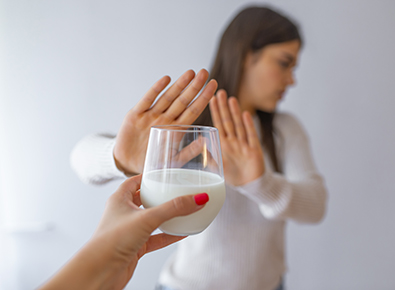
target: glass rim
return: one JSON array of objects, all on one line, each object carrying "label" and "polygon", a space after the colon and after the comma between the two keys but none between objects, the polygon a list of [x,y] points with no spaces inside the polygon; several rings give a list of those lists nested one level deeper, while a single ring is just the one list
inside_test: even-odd
[{"label": "glass rim", "polygon": [[183,132],[192,132],[191,128],[192,129],[198,129],[202,131],[217,132],[218,130],[217,128],[212,126],[192,125],[154,125],[156,126],[152,126],[151,129],[162,130],[170,131]]}]

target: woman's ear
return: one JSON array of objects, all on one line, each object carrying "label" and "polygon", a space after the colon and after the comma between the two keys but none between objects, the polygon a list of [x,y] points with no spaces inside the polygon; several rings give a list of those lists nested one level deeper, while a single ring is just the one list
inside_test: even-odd
[{"label": "woman's ear", "polygon": [[243,69],[245,70],[255,64],[258,60],[262,53],[262,49],[259,50],[254,52],[252,51],[247,52],[245,59],[244,57]]}]

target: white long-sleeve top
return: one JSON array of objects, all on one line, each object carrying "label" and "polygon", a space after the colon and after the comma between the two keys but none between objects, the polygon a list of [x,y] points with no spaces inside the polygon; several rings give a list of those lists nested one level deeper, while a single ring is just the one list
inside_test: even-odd
[{"label": "white long-sleeve top", "polygon": [[[325,212],[327,194],[323,179],[318,172],[312,157],[309,141],[304,129],[294,116],[286,113],[277,113],[274,119],[276,134],[277,155],[282,169],[282,174],[273,172],[273,167],[264,151],[266,171],[261,177],[240,187],[226,186],[226,200],[219,214],[208,228],[201,233],[187,238],[178,243],[177,249],[167,262],[159,278],[159,283],[180,290],[210,290],[227,289],[274,290],[286,270],[284,247],[284,232],[287,219],[308,223],[314,223],[321,220]],[[89,136],[78,143],[72,152],[71,159],[72,166],[84,182],[100,184],[116,178],[126,177],[116,168],[112,153],[115,139],[108,136],[99,134]],[[255,123],[259,132],[259,122],[256,116]]]}]

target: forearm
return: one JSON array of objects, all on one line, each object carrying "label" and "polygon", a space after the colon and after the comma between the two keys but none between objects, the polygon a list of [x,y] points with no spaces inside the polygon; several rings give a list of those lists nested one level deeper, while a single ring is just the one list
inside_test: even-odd
[{"label": "forearm", "polygon": [[282,173],[272,172],[269,167],[264,175],[254,181],[239,188],[241,192],[259,205],[260,210],[265,217],[272,219],[292,219],[299,222],[310,223],[319,222],[324,216],[326,209],[327,191],[322,177],[319,173],[316,167],[311,150],[309,139],[304,129],[294,116],[287,114],[279,114],[275,120],[275,124],[280,136],[278,145],[279,160]]},{"label": "forearm", "polygon": [[326,199],[327,193],[321,176],[316,173],[313,173],[302,180],[294,182],[289,182],[283,175],[269,172],[260,178],[248,184],[237,188],[238,191],[258,204],[262,213],[266,218],[273,219],[292,219],[299,222],[308,223],[315,223],[320,221],[324,217],[326,206]]},{"label": "forearm", "polygon": [[39,290],[66,289],[86,290],[105,289],[109,289],[116,270],[110,262],[111,258],[109,254],[104,251],[100,245],[100,241],[96,240],[91,240],[57,273],[43,286]]}]

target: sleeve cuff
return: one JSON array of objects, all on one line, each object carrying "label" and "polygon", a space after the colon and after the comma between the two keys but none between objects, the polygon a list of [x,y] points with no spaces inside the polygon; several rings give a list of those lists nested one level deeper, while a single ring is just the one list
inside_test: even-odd
[{"label": "sleeve cuff", "polygon": [[270,184],[270,173],[266,171],[265,173],[258,178],[244,185],[238,186],[232,186],[235,190],[248,197],[258,196],[262,199],[265,199],[265,194],[266,190]]},{"label": "sleeve cuff", "polygon": [[291,200],[292,194],[292,189],[289,183],[285,179],[284,177],[279,174],[266,171],[262,176],[255,180],[242,186],[235,187],[236,190],[258,204],[262,213],[265,217],[273,219],[285,212]]},{"label": "sleeve cuff", "polygon": [[115,143],[115,137],[102,134],[93,134],[85,137],[76,144],[71,153],[70,160],[71,166],[82,182],[89,184],[103,184],[115,179],[126,178],[125,174],[119,170],[116,166],[113,154]]},{"label": "sleeve cuff", "polygon": [[127,178],[127,176],[121,171],[116,166],[114,157],[113,152],[116,140],[115,138],[108,141],[106,142],[108,142],[104,147],[103,153],[99,158],[98,162],[100,163],[100,168],[104,168],[103,169],[107,174],[107,175],[112,177],[113,178]]}]

